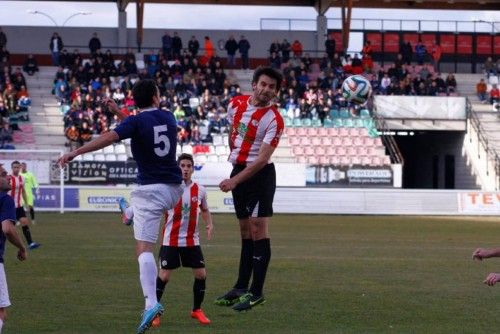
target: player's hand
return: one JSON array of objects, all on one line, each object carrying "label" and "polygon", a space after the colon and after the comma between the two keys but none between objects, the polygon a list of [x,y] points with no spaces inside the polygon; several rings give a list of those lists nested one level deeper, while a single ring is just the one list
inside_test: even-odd
[{"label": "player's hand", "polygon": [[17,257],[19,261],[23,261],[26,260],[27,256],[26,248],[22,247],[24,248],[18,250],[18,252]]},{"label": "player's hand", "polygon": [[64,168],[67,163],[72,161],[77,155],[74,151],[67,153],[62,156],[58,159],[57,164],[62,168]]},{"label": "player's hand", "polygon": [[219,185],[220,189],[224,192],[228,192],[236,188],[237,184],[233,179],[225,179],[227,180],[223,180]]},{"label": "player's hand", "polygon": [[500,274],[498,273],[490,273],[484,281],[483,283],[487,284],[488,286],[492,286],[496,284],[496,283],[500,281]]},{"label": "player's hand", "polygon": [[477,260],[482,261],[483,259],[491,257],[491,254],[489,250],[483,248],[479,248],[474,251],[472,256],[473,260]]},{"label": "player's hand", "polygon": [[210,224],[206,226],[207,236],[207,240],[211,240],[212,236],[213,228],[213,224]]},{"label": "player's hand", "polygon": [[102,105],[106,107],[111,113],[116,114],[120,114],[120,110],[118,106],[114,100],[110,98],[107,97],[102,99]]}]

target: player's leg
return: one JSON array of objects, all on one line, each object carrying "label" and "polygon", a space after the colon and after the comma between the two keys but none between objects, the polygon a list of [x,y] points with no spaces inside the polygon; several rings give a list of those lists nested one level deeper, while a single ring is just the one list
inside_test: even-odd
[{"label": "player's leg", "polygon": [[[253,254],[252,258],[253,266],[253,278],[249,293],[239,299],[239,302],[232,308],[238,311],[248,310],[254,306],[264,303],[263,288],[271,255],[271,249],[268,228],[269,217],[273,214],[272,204],[275,191],[275,178],[276,180],[274,165],[270,164],[262,169],[254,178],[256,187],[258,191],[256,198],[251,200],[249,208],[252,209],[251,217],[249,218],[252,238],[253,240]],[[257,204],[254,206],[255,200]]]},{"label": "player's leg", "polygon": [[183,267],[188,267],[192,268],[194,277],[193,288],[193,308],[191,313],[191,317],[198,320],[200,324],[205,325],[210,324],[210,320],[206,316],[201,308],[201,305],[205,297],[206,281],[206,273],[204,257],[200,246],[195,246],[191,247],[180,247],[179,252]]},{"label": "player's leg", "polygon": [[16,219],[19,221],[22,228],[23,234],[25,238],[28,245],[28,249],[32,250],[37,248],[41,245],[35,242],[34,242],[32,238],[28,220],[26,216],[26,212],[22,206],[16,209]]},{"label": "player's leg", "polygon": [[36,224],[35,219],[34,202],[34,198],[33,193],[30,189],[28,192],[27,190],[27,202],[26,204],[28,205],[30,216],[30,221],[31,219],[32,224]]},{"label": "player's leg", "polygon": [[157,300],[160,301],[163,295],[165,287],[169,280],[171,275],[172,271],[180,267],[180,258],[179,251],[178,247],[162,246],[160,249],[159,256],[160,270],[157,279],[156,286],[156,290]]},{"label": "player's leg", "polygon": [[121,197],[118,202],[119,208],[122,214],[122,223],[126,225],[132,225],[133,223],[133,207],[129,205],[128,201],[123,197]]},{"label": "player's leg", "polygon": [[0,333],[2,332],[2,328],[4,323],[6,319],[7,313],[6,308],[11,305],[10,302],[9,298],[8,289],[4,267],[3,263],[0,263]]}]

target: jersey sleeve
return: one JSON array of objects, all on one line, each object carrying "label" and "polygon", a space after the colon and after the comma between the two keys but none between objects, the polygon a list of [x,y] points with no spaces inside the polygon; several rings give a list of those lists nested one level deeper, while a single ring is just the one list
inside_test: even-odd
[{"label": "jersey sleeve", "polygon": [[208,209],[207,192],[205,187],[201,186],[199,186],[200,207],[202,210],[206,210]]},{"label": "jersey sleeve", "polygon": [[16,211],[14,201],[11,196],[5,196],[5,197],[1,204],[0,211],[0,222],[7,220],[14,222],[16,221]]},{"label": "jersey sleeve", "polygon": [[235,107],[234,109],[235,98],[231,99],[228,105],[227,115],[226,118],[230,126],[234,125],[233,124],[234,117],[234,113]]},{"label": "jersey sleeve", "polygon": [[266,130],[266,133],[264,137],[263,142],[270,145],[275,148],[278,146],[281,137],[284,129],[284,125],[283,120],[280,114],[276,112],[275,113],[275,117],[273,121],[271,121],[271,122]]},{"label": "jersey sleeve", "polygon": [[120,140],[131,138],[135,133],[137,129],[138,120],[138,116],[129,116],[118,125],[114,130],[118,135]]}]

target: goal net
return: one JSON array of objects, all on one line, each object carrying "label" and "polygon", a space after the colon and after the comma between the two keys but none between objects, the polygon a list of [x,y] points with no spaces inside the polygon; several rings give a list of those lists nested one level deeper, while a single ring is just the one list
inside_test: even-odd
[{"label": "goal net", "polygon": [[63,150],[24,150],[0,150],[0,162],[8,173],[12,175],[12,162],[17,161],[21,163],[26,163],[27,167],[27,171],[33,173],[39,186],[38,189],[26,189],[27,192],[32,191],[34,196],[35,206],[38,210],[45,211],[57,211],[64,212],[66,195],[64,186],[66,175],[65,170],[59,168],[56,163],[58,158],[63,154]]}]

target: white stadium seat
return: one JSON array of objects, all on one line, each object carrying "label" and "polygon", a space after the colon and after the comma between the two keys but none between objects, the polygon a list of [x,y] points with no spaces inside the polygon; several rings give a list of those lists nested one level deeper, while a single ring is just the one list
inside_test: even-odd
[{"label": "white stadium seat", "polygon": [[101,153],[96,154],[94,155],[94,159],[92,160],[97,161],[105,161],[105,155]]},{"label": "white stadium seat", "polygon": [[86,153],[82,155],[82,161],[93,161],[94,159],[94,155],[91,153]]},{"label": "white stadium seat", "polygon": [[126,148],[124,144],[116,144],[114,148],[114,152],[117,154],[126,154]]},{"label": "white stadium seat", "polygon": [[125,154],[117,154],[116,159],[118,161],[127,161],[128,159],[127,155]]},{"label": "white stadium seat", "polygon": [[117,158],[115,154],[113,153],[114,154],[109,154],[105,155],[105,161],[117,161]]},{"label": "white stadium seat", "polygon": [[207,156],[207,162],[218,162],[218,156],[215,154],[211,154]]},{"label": "white stadium seat", "polygon": [[104,154],[115,154],[113,145],[108,145],[110,146],[107,146],[102,149]]}]

